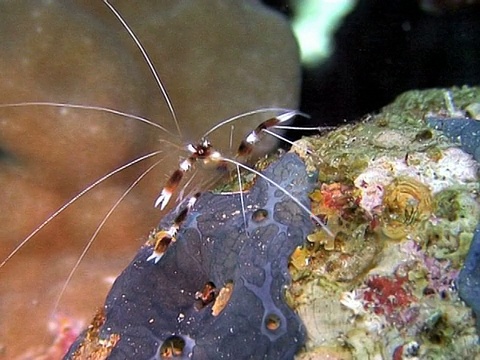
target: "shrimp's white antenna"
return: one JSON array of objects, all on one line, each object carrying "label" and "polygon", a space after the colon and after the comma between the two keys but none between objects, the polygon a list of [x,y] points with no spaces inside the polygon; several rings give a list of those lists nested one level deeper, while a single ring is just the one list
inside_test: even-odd
[{"label": "shrimp's white antenna", "polygon": [[298,205],[298,206],[312,217],[318,225],[320,225],[327,234],[333,238],[334,238],[334,234],[331,231],[323,222],[320,218],[314,214],[302,203],[283,187],[260,172],[246,165],[245,165],[238,161],[220,156],[218,159],[232,164],[242,168],[260,177],[274,186],[281,191]]},{"label": "shrimp's white antenna", "polygon": [[15,247],[12,251],[0,264],[0,269],[26,245],[33,236],[34,236],[62,212],[86,193],[107,179],[119,172],[135,164],[152,157],[160,154],[164,151],[155,151],[142,156],[114,170],[103,176],[87,187],[59,208],[22,241]]},{"label": "shrimp's white antenna", "polygon": [[138,38],[121,15],[115,8],[114,6],[110,4],[108,0],[103,0],[104,2],[119,21],[128,33],[140,51],[150,70],[153,75],[158,86],[169,109],[171,115],[175,123],[176,128],[180,138],[182,135],[177,117],[172,103],[166,89],[161,80],[148,54]]},{"label": "shrimp's white antenna", "polygon": [[299,145],[293,141],[290,140],[281,135],[271,131],[267,129],[262,129],[262,131],[271,136],[283,141],[291,146],[293,147],[291,148],[295,148],[295,147],[304,151],[308,154],[310,155],[314,155],[312,151],[309,149],[303,146]]},{"label": "shrimp's white antenna", "polygon": [[243,191],[243,186],[241,176],[240,168],[237,164],[236,167],[237,175],[239,187],[240,200],[242,209],[242,215],[244,223],[245,231],[245,233],[248,237],[248,226],[246,217],[244,196]]},{"label": "shrimp's white antenna", "polygon": [[91,110],[103,112],[139,121],[159,129],[173,136],[171,132],[162,126],[146,118],[131,114],[127,113],[114,109],[99,106],[85,105],[64,103],[48,102],[21,102],[19,103],[12,103],[0,104],[0,108],[8,108],[29,107],[33,106],[48,107],[69,108],[76,109]]},{"label": "shrimp's white antenna", "polygon": [[245,112],[224,120],[220,122],[206,132],[201,138],[205,138],[213,132],[222,126],[241,118],[250,116],[256,114],[270,112],[276,112],[285,113],[280,116],[286,117],[284,116],[289,116],[289,119],[295,116],[301,116],[309,118],[309,115],[299,111],[285,108],[270,107],[272,108],[262,108]]},{"label": "shrimp's white antenna", "polygon": [[53,308],[51,315],[53,316],[57,310],[61,300],[73,276],[89,250],[93,244],[99,233],[112,214],[120,204],[123,200],[140,181],[163,160],[163,159],[156,162],[143,172],[124,192],[118,200],[117,200],[104,217],[100,224],[97,227],[95,231],[81,253],[77,260],[75,264],[72,268],[58,296]]}]

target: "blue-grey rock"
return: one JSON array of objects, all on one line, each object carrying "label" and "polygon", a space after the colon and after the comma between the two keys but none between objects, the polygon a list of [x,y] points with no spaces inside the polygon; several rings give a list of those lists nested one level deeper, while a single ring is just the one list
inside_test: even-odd
[{"label": "blue-grey rock", "polygon": [[480,121],[463,117],[453,118],[448,118],[432,116],[426,117],[426,120],[428,125],[436,129],[444,132],[454,143],[458,143],[463,150],[473,156],[477,162],[480,161]]},{"label": "blue-grey rock", "polygon": [[[174,337],[184,340],[182,359],[292,359],[305,339],[303,324],[285,302],[285,287],[291,281],[287,267],[289,258],[295,248],[303,243],[306,235],[312,230],[312,223],[308,214],[276,187],[259,177],[255,184],[244,196],[247,225],[244,221],[239,194],[202,194],[181,228],[177,238],[157,264],[145,261],[152,251],[150,246],[143,247],[113,285],[105,304],[105,321],[100,332],[100,338],[106,338],[111,334],[120,334],[120,339],[108,359],[160,359],[159,350],[165,340]],[[308,207],[308,193],[311,187],[303,162],[295,154],[287,154],[267,169],[264,174],[285,188]],[[212,303],[197,311],[195,295],[208,282],[213,282],[218,289],[233,281],[233,291],[229,302],[218,316],[212,315]],[[161,228],[169,228],[174,215],[170,214],[161,223]],[[252,215],[259,209],[266,210],[267,217],[253,219]],[[267,327],[268,319],[276,319],[277,329]],[[72,346],[66,358],[71,358],[81,339]]]},{"label": "blue-grey rock", "polygon": [[457,279],[456,284],[458,288],[459,294],[462,299],[474,312],[477,318],[477,330],[480,331],[480,223],[476,228],[470,248],[463,267]]}]

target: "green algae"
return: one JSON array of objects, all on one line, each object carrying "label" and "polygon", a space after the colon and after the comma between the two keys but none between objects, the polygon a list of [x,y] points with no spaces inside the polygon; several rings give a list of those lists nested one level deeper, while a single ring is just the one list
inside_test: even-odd
[{"label": "green algae", "polygon": [[428,242],[428,253],[438,259],[449,259],[457,268],[461,265],[468,252],[473,236],[474,231],[480,218],[480,206],[474,197],[473,198],[468,190],[460,188],[446,189],[435,196],[436,207],[436,215],[438,222],[434,225],[430,224],[426,230]]},{"label": "green algae", "polygon": [[[321,137],[305,140],[310,146],[318,160],[319,180],[323,182],[342,181],[350,180],[360,173],[368,164],[369,159],[383,155],[400,156],[406,153],[430,149],[450,143],[438,133],[427,127],[423,119],[429,113],[445,113],[448,107],[445,100],[446,89],[433,89],[423,91],[415,90],[407,92],[397,97],[393,103],[383,108],[380,114],[368,116],[362,122],[343,126]],[[480,88],[465,87],[448,89],[451,93],[457,108],[462,109],[475,102],[480,102]],[[388,143],[382,142],[384,138],[388,138]]]}]

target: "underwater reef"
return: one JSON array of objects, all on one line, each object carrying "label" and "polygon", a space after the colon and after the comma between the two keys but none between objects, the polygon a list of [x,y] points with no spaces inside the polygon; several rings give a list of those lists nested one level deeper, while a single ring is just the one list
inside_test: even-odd
[{"label": "underwater reef", "polygon": [[308,169],[319,171],[319,185],[311,195],[313,212],[323,219],[336,236],[333,240],[320,233],[310,234],[306,246],[296,250],[291,259],[291,269],[294,282],[289,292],[289,302],[302,318],[307,331],[307,342],[297,359],[438,359],[477,358],[480,354],[479,340],[473,310],[478,311],[478,280],[473,280],[478,272],[478,245],[474,245],[467,256],[480,216],[478,171],[479,165],[473,156],[479,139],[469,132],[475,127],[480,93],[478,88],[463,87],[406,92],[376,114],[365,116],[361,122],[341,127],[321,137],[302,139],[298,148],[314,149],[314,156],[304,156]]},{"label": "underwater reef", "polygon": [[[152,251],[151,245],[143,246],[132,262],[116,280],[105,302],[101,323],[91,327],[70,349],[67,359],[79,359],[100,354],[111,359],[164,359],[172,357],[180,359],[292,359],[304,341],[304,330],[300,320],[285,302],[285,288],[290,282],[288,267],[289,256],[297,246],[301,246],[313,227],[308,214],[275,186],[260,177],[244,196],[243,204],[239,193],[229,195],[209,193],[202,194],[181,228],[176,241],[157,264],[146,260]],[[287,154],[267,168],[263,173],[291,193],[299,201],[308,206],[308,195],[312,185],[301,160],[294,154]],[[198,296],[206,286],[219,293],[215,300],[208,301]],[[160,229],[168,229],[174,217],[168,216],[160,223]],[[229,294],[223,301],[221,294]]]},{"label": "underwater reef", "polygon": [[[284,155],[266,170],[266,174],[282,184],[306,205],[308,193],[313,213],[323,219],[335,236],[331,237],[319,228],[314,230],[308,215],[265,180],[256,179],[252,188],[244,193],[247,211],[246,228],[240,209],[239,195],[204,193],[187,219],[178,238],[157,265],[145,261],[151,252],[149,244],[143,247],[115,283],[106,301],[104,310],[97,314],[93,323],[73,345],[66,358],[74,359],[92,352],[102,358],[167,358],[173,354],[179,358],[330,359],[438,359],[477,358],[480,354],[479,336],[474,312],[478,312],[480,235],[477,229],[480,217],[478,163],[473,157],[472,136],[457,136],[465,121],[475,122],[480,95],[479,88],[463,87],[407,92],[377,114],[366,116],[361,122],[340,127],[326,134],[302,139],[292,146],[305,165],[293,154]],[[173,213],[161,222],[162,229],[168,227],[174,217]],[[214,288],[218,298],[208,298]]]}]

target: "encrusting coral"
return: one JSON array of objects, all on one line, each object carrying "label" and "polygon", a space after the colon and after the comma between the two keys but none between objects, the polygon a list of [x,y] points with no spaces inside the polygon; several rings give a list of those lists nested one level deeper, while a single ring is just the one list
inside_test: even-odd
[{"label": "encrusting coral", "polygon": [[307,329],[307,340],[304,352],[298,355],[297,359],[311,359],[323,356],[338,359],[425,359],[476,358],[480,353],[473,312],[461,300],[455,285],[469,249],[480,215],[478,171],[479,165],[468,151],[472,144],[468,137],[453,144],[448,138],[452,135],[429,128],[429,115],[449,120],[452,98],[456,108],[463,110],[480,101],[480,91],[476,88],[458,88],[407,92],[376,115],[367,117],[358,124],[343,126],[322,137],[302,139],[296,149],[310,148],[315,155],[304,157],[311,170],[317,169],[321,183],[311,196],[315,213],[322,217],[336,236],[331,240],[320,232],[310,235],[307,244],[295,252],[291,264],[292,275],[295,280],[289,295],[290,303],[300,314]]}]

